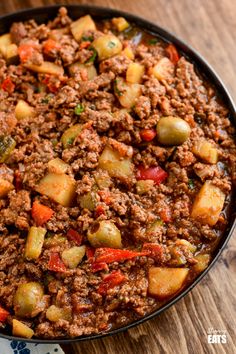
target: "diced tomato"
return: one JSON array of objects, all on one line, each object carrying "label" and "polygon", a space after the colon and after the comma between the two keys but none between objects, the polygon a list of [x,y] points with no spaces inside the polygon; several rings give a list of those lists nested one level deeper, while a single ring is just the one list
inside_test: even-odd
[{"label": "diced tomato", "polygon": [[83,238],[83,236],[76,231],[72,229],[69,229],[67,232],[67,236],[68,240],[72,241],[78,245],[79,246],[81,245]]},{"label": "diced tomato", "polygon": [[88,48],[91,44],[91,42],[89,41],[84,41],[80,43],[80,50],[83,49]]},{"label": "diced tomato", "polygon": [[144,129],[140,131],[140,135],[142,140],[146,142],[149,142],[153,140],[156,135],[156,130],[154,129]]},{"label": "diced tomato", "polygon": [[4,80],[3,81],[1,85],[1,87],[2,89],[10,94],[14,92],[15,86],[15,85],[9,77]]},{"label": "diced tomato", "polygon": [[148,256],[155,259],[157,262],[161,263],[163,260],[163,247],[161,245],[153,243],[144,243],[143,246],[142,250],[146,252],[148,252]]},{"label": "diced tomato", "polygon": [[0,321],[1,323],[5,322],[9,314],[9,312],[4,309],[0,306]]},{"label": "diced tomato", "polygon": [[109,248],[97,248],[95,252],[95,261],[98,262],[104,262],[108,264],[114,262],[124,261],[130,259],[140,256],[148,255],[147,254],[147,252],[139,252],[128,250],[117,249]]},{"label": "diced tomato", "polygon": [[93,247],[87,246],[86,247],[86,254],[87,258],[91,263],[94,259],[95,249]]},{"label": "diced tomato", "polygon": [[52,93],[56,93],[59,89],[61,85],[60,79],[59,81],[58,78],[52,75],[46,75],[44,79],[42,81],[43,84],[47,86],[48,90]]},{"label": "diced tomato", "polygon": [[166,52],[168,53],[170,59],[173,64],[177,64],[177,62],[178,62],[180,58],[178,52],[176,48],[173,44],[169,44],[166,48]]},{"label": "diced tomato", "polygon": [[101,215],[105,214],[105,211],[103,206],[102,205],[98,205],[95,210],[95,216],[98,217]]},{"label": "diced tomato", "polygon": [[171,208],[170,210],[169,206],[164,207],[162,210],[161,210],[159,214],[160,214],[160,217],[162,221],[166,223],[171,222]]},{"label": "diced tomato", "polygon": [[49,262],[48,263],[48,269],[51,271],[60,272],[64,272],[66,271],[66,267],[62,260],[61,259],[59,253],[55,252],[54,252],[50,254]]},{"label": "diced tomato", "polygon": [[34,45],[25,43],[26,44],[21,44],[18,48],[18,52],[20,59],[21,63],[26,63],[32,56],[35,51],[35,47]]},{"label": "diced tomato", "polygon": [[60,49],[61,47],[59,43],[52,39],[50,39],[46,40],[43,44],[43,53],[50,56],[52,54]]},{"label": "diced tomato", "polygon": [[101,295],[106,295],[107,291],[112,288],[120,284],[126,279],[124,275],[119,270],[117,271],[112,271],[109,275],[105,276],[101,284],[99,285],[98,292]]},{"label": "diced tomato", "polygon": [[159,166],[146,168],[142,166],[140,166],[139,165],[138,170],[136,177],[139,180],[152,180],[158,185],[164,181],[167,178],[168,174]]},{"label": "diced tomato", "polygon": [[41,226],[44,224],[53,216],[54,212],[52,209],[44,205],[39,203],[38,201],[34,201],[33,204],[31,212],[31,214],[37,226]]},{"label": "diced tomato", "polygon": [[111,202],[111,195],[109,191],[101,190],[102,191],[98,191],[98,193],[102,200],[106,205],[109,205]]},{"label": "diced tomato", "polygon": [[96,262],[92,263],[91,267],[91,271],[94,273],[102,270],[108,270],[108,267],[106,263],[104,262]]}]

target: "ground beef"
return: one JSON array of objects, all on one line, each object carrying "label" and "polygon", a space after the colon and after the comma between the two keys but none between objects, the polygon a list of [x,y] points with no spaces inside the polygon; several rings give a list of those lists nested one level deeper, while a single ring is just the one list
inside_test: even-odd
[{"label": "ground beef", "polygon": [[[207,266],[228,223],[228,214],[236,177],[234,128],[229,120],[230,113],[215,90],[194,65],[172,46],[143,31],[143,38],[129,30],[119,33],[113,20],[98,23],[98,29],[86,29],[79,39],[74,37],[72,22],[65,8],[61,8],[57,17],[48,23],[39,25],[33,20],[11,24],[10,32],[12,42],[20,48],[21,56],[9,62],[1,53],[0,65],[0,310],[7,309],[5,333],[16,319],[33,329],[35,336],[41,338],[61,338],[100,333],[122,326],[146,315],[166,303],[175,293],[169,293],[171,284],[151,290],[151,270],[177,272],[186,271],[187,276],[181,289],[188,286],[197,275]],[[166,116],[172,124],[174,116],[189,132],[181,130],[180,141],[173,141],[173,124],[167,131],[169,142],[161,142],[160,124]],[[25,305],[35,290],[41,292],[40,299],[30,313],[19,313],[16,294],[27,286],[32,288],[24,293]],[[206,186],[215,203],[202,215],[194,215],[193,211]],[[116,40],[108,42],[101,52],[94,41],[105,34],[116,36]],[[134,62],[141,66],[142,77],[132,67]],[[117,41],[121,44],[114,56],[113,51]],[[209,143],[203,148],[195,142]],[[206,207],[209,197],[198,209]]]}]

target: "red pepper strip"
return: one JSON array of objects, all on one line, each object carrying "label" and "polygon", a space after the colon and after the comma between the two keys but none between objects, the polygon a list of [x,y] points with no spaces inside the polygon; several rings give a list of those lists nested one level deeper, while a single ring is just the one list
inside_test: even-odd
[{"label": "red pepper strip", "polygon": [[95,262],[94,263],[93,262],[91,266],[91,270],[93,273],[103,270],[107,270],[109,269],[107,265],[107,263],[103,262]]},{"label": "red pepper strip", "polygon": [[1,87],[2,89],[10,94],[14,92],[15,86],[15,85],[10,78],[7,78],[2,82]]},{"label": "red pepper strip", "polygon": [[56,41],[52,39],[50,39],[46,40],[43,44],[43,50],[44,54],[51,56],[50,55],[54,52],[60,49],[61,48],[60,44],[56,42]]},{"label": "red pepper strip", "polygon": [[86,246],[86,255],[89,261],[92,262],[94,259],[95,249],[89,246]]},{"label": "red pepper strip", "polygon": [[170,59],[173,64],[177,64],[177,62],[178,62],[180,58],[178,52],[176,48],[173,44],[169,44],[166,48],[166,52],[168,53]]},{"label": "red pepper strip", "polygon": [[163,247],[161,245],[153,243],[144,243],[143,246],[142,250],[148,253],[147,255],[152,258],[153,258],[158,262],[162,262],[163,258]]},{"label": "red pepper strip", "polygon": [[113,271],[103,279],[102,283],[99,285],[98,292],[101,295],[106,295],[107,291],[112,288],[120,284],[126,279],[124,275],[118,270],[119,271]]},{"label": "red pepper strip", "polygon": [[148,142],[152,141],[156,135],[156,131],[153,129],[144,129],[140,131],[140,135],[142,140]]},{"label": "red pepper strip", "polygon": [[49,258],[48,268],[50,271],[61,272],[65,272],[67,270],[65,265],[61,259],[59,255],[60,254],[55,252],[50,254],[50,260]]},{"label": "red pepper strip", "polygon": [[39,203],[38,201],[34,201],[33,204],[31,212],[32,217],[34,220],[37,226],[41,226],[44,224],[53,216],[54,212],[52,209],[44,205]]},{"label": "red pepper strip", "polygon": [[9,312],[4,309],[0,306],[0,321],[1,323],[5,322],[9,314]]},{"label": "red pepper strip", "polygon": [[68,240],[72,241],[78,245],[79,246],[81,245],[83,238],[83,236],[81,235],[76,231],[72,229],[69,229],[67,232],[67,236]]},{"label": "red pepper strip", "polygon": [[90,46],[91,44],[91,42],[89,41],[84,41],[82,42],[81,42],[80,46],[80,50],[81,50]]},{"label": "red pepper strip", "polygon": [[101,215],[105,214],[105,211],[103,206],[102,205],[98,205],[95,210],[95,214],[96,218],[100,216]]},{"label": "red pepper strip", "polygon": [[139,252],[128,250],[117,249],[109,248],[97,248],[95,252],[95,262],[104,262],[108,264],[114,262],[124,261],[130,259],[140,256],[144,256],[148,254],[147,252]]},{"label": "red pepper strip", "polygon": [[152,180],[158,185],[166,179],[168,175],[160,166],[146,168],[142,166],[138,166],[138,171],[136,176],[137,180]]},{"label": "red pepper strip", "polygon": [[171,222],[172,218],[171,220],[171,211],[169,207],[167,206],[161,210],[159,214],[162,221],[166,223]]}]

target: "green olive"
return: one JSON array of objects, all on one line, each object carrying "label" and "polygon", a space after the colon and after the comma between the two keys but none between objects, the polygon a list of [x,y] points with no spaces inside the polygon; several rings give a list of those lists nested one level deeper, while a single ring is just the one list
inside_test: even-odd
[{"label": "green olive", "polygon": [[171,146],[183,144],[189,137],[191,130],[189,124],[181,118],[172,116],[168,116],[166,117],[162,117],[157,124],[156,131],[157,129],[157,138],[160,143],[164,145]]},{"label": "green olive", "polygon": [[34,317],[41,311],[40,309],[40,305],[42,298],[44,294],[43,288],[40,283],[34,282],[28,282],[30,283],[20,284],[18,287],[13,300],[14,306],[14,310],[16,315],[22,317]]},{"label": "green olive", "polygon": [[112,221],[106,220],[102,220],[104,221],[97,222],[92,226],[88,232],[88,240],[93,247],[104,247],[121,248],[121,234],[119,230]]}]

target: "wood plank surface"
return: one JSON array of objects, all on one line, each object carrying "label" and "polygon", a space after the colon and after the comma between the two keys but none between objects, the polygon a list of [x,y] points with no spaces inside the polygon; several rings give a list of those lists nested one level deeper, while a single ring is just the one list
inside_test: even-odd
[{"label": "wood plank surface", "polygon": [[[66,352],[72,354],[123,354],[129,353],[144,354],[185,354],[189,353],[198,354],[210,353],[223,354],[236,354],[236,283],[235,279],[236,269],[236,242],[235,232],[220,259],[207,276],[187,296],[158,317],[135,328],[112,337],[70,345],[63,346]],[[236,102],[236,81],[235,77],[236,65],[236,57],[235,53],[236,47],[235,35],[236,31],[236,0],[112,0],[71,1],[49,0],[8,0],[0,2],[0,15],[8,13],[18,9],[53,4],[71,4],[75,3],[100,5],[124,10],[136,14],[154,22],[173,32],[197,49],[210,63],[222,78]],[[207,332],[210,328],[227,331],[227,344],[207,344]]]}]

